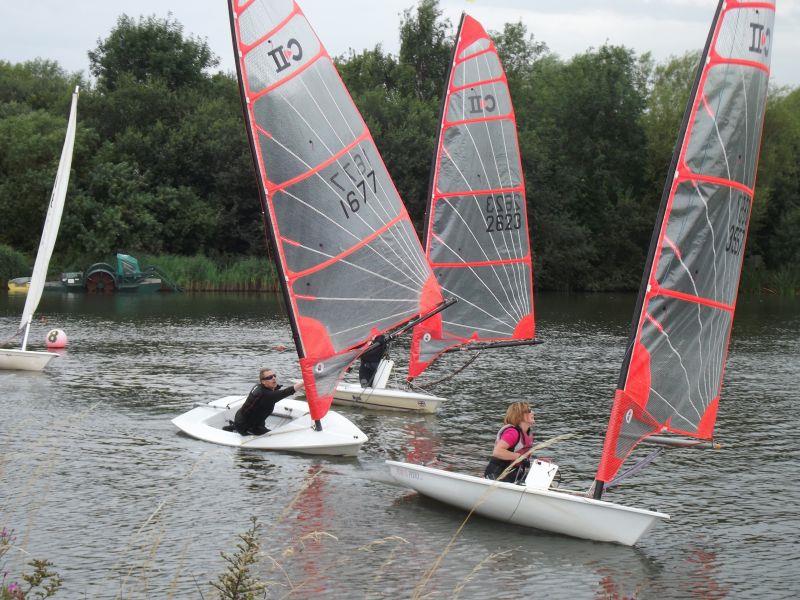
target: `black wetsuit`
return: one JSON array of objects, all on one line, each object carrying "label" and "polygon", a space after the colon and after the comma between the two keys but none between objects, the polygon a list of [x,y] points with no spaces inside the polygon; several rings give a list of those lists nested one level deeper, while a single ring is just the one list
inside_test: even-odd
[{"label": "black wetsuit", "polygon": [[283,388],[279,385],[273,390],[259,384],[252,388],[244,403],[235,414],[233,425],[236,431],[242,435],[262,435],[268,431],[265,426],[265,422],[268,416],[271,415],[277,402],[293,394],[295,390],[293,386]]},{"label": "black wetsuit", "polygon": [[387,352],[387,344],[385,336],[381,334],[375,338],[376,347],[362,354],[360,358],[359,379],[362,387],[372,387],[374,378],[381,360],[383,359]]}]

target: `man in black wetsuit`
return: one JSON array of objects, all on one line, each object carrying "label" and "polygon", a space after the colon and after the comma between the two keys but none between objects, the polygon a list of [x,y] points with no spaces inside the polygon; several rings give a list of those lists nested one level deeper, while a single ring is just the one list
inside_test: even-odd
[{"label": "man in black wetsuit", "polygon": [[293,386],[285,388],[278,384],[275,373],[270,368],[260,369],[259,377],[260,383],[252,388],[244,403],[235,414],[233,425],[229,430],[233,429],[242,435],[263,435],[269,431],[265,425],[266,418],[271,415],[277,402],[303,389],[305,384],[301,381]]},{"label": "man in black wetsuit", "polygon": [[359,376],[359,380],[362,387],[372,387],[374,378],[381,360],[386,356],[388,348],[386,337],[381,333],[374,340],[375,347],[361,355],[360,359]]}]

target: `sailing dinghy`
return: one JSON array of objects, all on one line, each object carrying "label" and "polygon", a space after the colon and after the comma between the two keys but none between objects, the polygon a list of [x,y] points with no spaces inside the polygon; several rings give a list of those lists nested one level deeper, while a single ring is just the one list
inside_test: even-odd
[{"label": "sailing dinghy", "polygon": [[[243,446],[317,453],[320,447],[333,454],[350,454],[368,438],[345,418],[329,411],[335,389],[350,364],[371,347],[376,335],[395,333],[411,322],[442,309],[443,299],[405,208],[382,161],[369,130],[350,97],[332,61],[297,4],[289,0],[229,0],[229,10],[245,119],[258,179],[266,229],[272,245],[305,386],[307,414],[298,414],[290,400],[278,402],[275,413],[284,414],[292,406],[294,443],[285,444],[279,427],[255,442],[243,436],[225,439]],[[190,435],[218,443],[224,419],[211,417],[211,411],[235,411],[236,406],[222,399],[175,419],[175,425]],[[335,433],[340,438],[339,445],[318,441]]]},{"label": "sailing dinghy", "polygon": [[716,419],[752,202],[767,93],[775,4],[771,2],[726,0],[719,3],[697,73],[671,163],[649,252],[627,352],[623,363],[595,481],[588,493],[566,492],[551,485],[555,465],[535,460],[525,485],[501,483],[417,465],[388,461],[390,472],[398,482],[444,502],[500,520],[585,539],[633,545],[667,514],[602,501],[603,490],[650,463],[652,454],[619,474],[621,466],[640,443],[654,443],[669,447],[710,448]]},{"label": "sailing dinghy", "polygon": [[26,349],[33,316],[39,304],[44,287],[49,264],[57,237],[68,187],[75,137],[79,89],[77,86],[72,95],[70,111],[65,139],[35,262],[33,272],[27,287],[27,295],[19,328],[12,338],[22,333],[21,349],[0,349],[0,369],[11,370],[42,371],[57,354],[51,352],[31,351]]},{"label": "sailing dinghy", "polygon": [[506,76],[494,44],[480,23],[466,14],[462,14],[447,77],[430,183],[424,230],[424,245],[427,258],[445,294],[459,301],[453,308],[416,326],[413,334],[409,367],[409,381],[418,376],[438,357],[447,352],[535,344],[532,269],[525,191],[515,117]]}]

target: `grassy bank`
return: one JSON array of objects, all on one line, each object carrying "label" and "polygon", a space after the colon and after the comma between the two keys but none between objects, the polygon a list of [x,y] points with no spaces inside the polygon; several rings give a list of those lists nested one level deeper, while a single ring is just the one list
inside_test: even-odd
[{"label": "grassy bank", "polygon": [[800,266],[791,265],[772,271],[761,268],[747,269],[743,272],[739,293],[751,295],[765,294],[792,297],[800,295]]},{"label": "grassy bank", "polygon": [[22,276],[28,276],[30,273],[31,264],[23,254],[4,244],[0,244],[0,285],[4,290],[8,281],[11,279]]},{"label": "grassy bank", "polygon": [[268,257],[232,257],[219,260],[213,260],[204,256],[150,255],[135,255],[142,269],[151,265],[156,266],[185,291],[276,291],[280,290],[278,276],[274,265]]},{"label": "grassy bank", "polygon": [[[236,256],[213,258],[199,255],[193,256],[183,256],[167,254],[153,255],[133,253],[143,269],[151,265],[156,266],[185,291],[280,291],[280,286],[276,269],[271,259],[266,255],[258,257]],[[792,297],[800,294],[800,266],[791,265],[775,270],[767,270],[763,266],[753,267],[745,266],[740,287],[740,293],[750,295],[775,295]],[[0,244],[0,289],[4,289],[9,279],[30,275],[33,259],[6,245]],[[54,255],[50,268],[49,280],[55,279],[61,271],[82,271],[95,262],[106,262],[116,265],[114,257],[95,257],[59,265],[58,256]]]}]

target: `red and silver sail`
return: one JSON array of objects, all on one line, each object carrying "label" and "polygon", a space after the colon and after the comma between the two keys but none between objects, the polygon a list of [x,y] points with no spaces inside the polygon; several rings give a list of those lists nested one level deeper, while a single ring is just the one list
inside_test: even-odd
[{"label": "red and silver sail", "polygon": [[358,356],[373,337],[404,323],[441,302],[441,295],[404,206],[385,167],[367,127],[349,95],[331,59],[297,4],[289,0],[228,0],[241,95],[269,233],[275,252],[312,418],[318,421],[328,411],[335,386],[347,366]]},{"label": "red and silver sail", "polygon": [[623,364],[596,480],[609,482],[637,443],[649,435],[663,432],[710,440],[714,430],[751,211],[769,77],[775,2],[726,0],[719,3],[699,67],[668,176],[644,274],[629,347]]},{"label": "red and silver sail", "polygon": [[441,353],[458,346],[477,343],[499,343],[533,339],[535,331],[531,258],[523,177],[516,128],[516,121],[506,78],[495,45],[478,21],[464,13],[460,22],[442,105],[441,120],[431,177],[424,235],[426,256],[445,295],[459,300],[453,307],[416,327],[412,341],[409,378],[416,377]]}]

